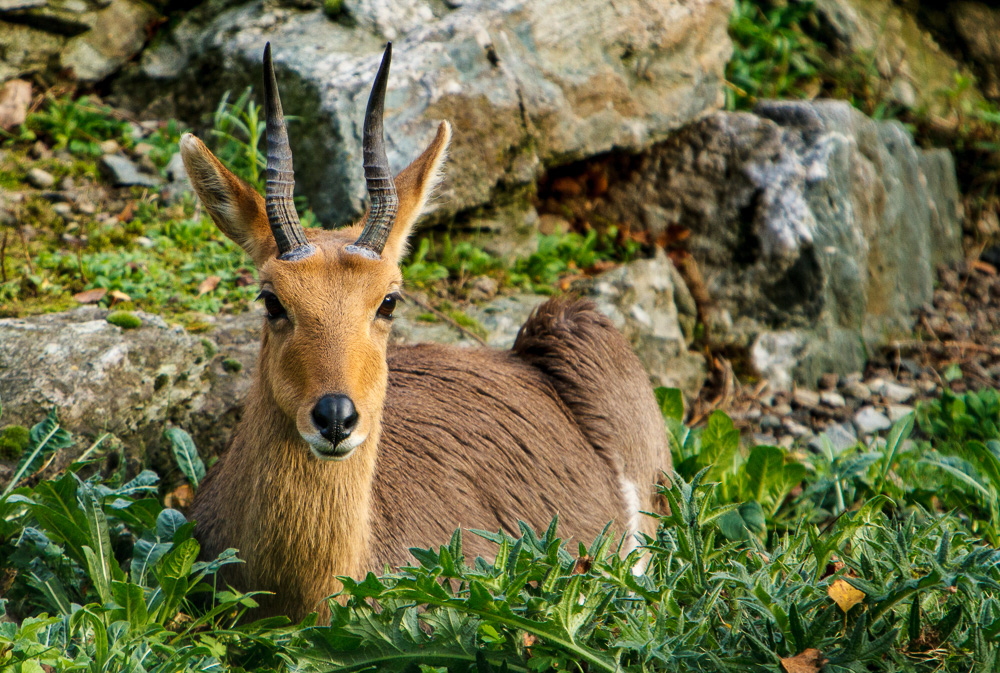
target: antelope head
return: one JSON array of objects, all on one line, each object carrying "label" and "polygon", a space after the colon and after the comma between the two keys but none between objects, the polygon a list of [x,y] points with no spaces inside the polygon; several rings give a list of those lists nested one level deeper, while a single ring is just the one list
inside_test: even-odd
[{"label": "antelope head", "polygon": [[364,168],[370,205],[360,223],[333,231],[302,228],[292,201],[294,182],[292,159],[268,43],[263,54],[267,149],[265,197],[231,173],[194,135],[186,134],[181,141],[181,153],[193,187],[220,230],[249,254],[259,272],[260,298],[266,311],[255,393],[277,408],[289,435],[298,435],[318,459],[344,460],[369,439],[377,441],[387,383],[386,352],[390,328],[402,283],[399,262],[411,230],[438,180],[450,137],[450,125],[442,122],[433,141],[421,155],[393,180],[389,170],[383,135],[383,111],[392,45],[387,46],[370,95],[364,123],[363,146]]}]

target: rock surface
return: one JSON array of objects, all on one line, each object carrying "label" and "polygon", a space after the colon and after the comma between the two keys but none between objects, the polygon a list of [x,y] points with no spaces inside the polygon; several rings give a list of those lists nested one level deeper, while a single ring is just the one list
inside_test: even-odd
[{"label": "rock surface", "polygon": [[70,73],[78,80],[88,82],[100,81],[116,71],[141,50],[147,39],[147,28],[159,14],[155,8],[141,0],[1,0],[0,5],[0,42],[4,47],[0,52],[0,81],[21,75],[61,71]]},{"label": "rock surface", "polygon": [[612,185],[606,214],[611,221],[632,222],[657,236],[674,225],[691,231],[685,246],[697,262],[711,305],[705,308],[712,339],[747,349],[757,371],[781,389],[797,380],[813,387],[822,372],[846,373],[863,369],[866,347],[908,332],[914,310],[931,299],[935,267],[962,258],[959,197],[952,158],[944,151],[918,149],[903,126],[896,122],[874,122],[844,102],[814,102],[764,102],[752,113],[716,113],[636,159],[630,168],[631,178]]},{"label": "rock surface", "polygon": [[[914,5],[923,3],[899,3],[892,0],[815,0],[815,6],[819,17],[828,29],[839,52],[854,53],[861,67],[873,66],[888,84],[888,99],[894,104],[911,109],[922,109],[935,115],[947,115],[948,101],[940,92],[955,89],[955,76],[972,74],[940,45],[918,20]],[[981,100],[980,94],[972,88],[959,94],[960,98],[970,101]],[[928,2],[927,7],[969,4],[973,3],[944,3]],[[996,44],[996,33],[982,32],[984,37]]]},{"label": "rock surface", "polygon": [[[20,319],[0,319],[0,385],[4,408],[3,424],[32,425],[54,406],[70,430],[92,436],[109,431],[122,438],[132,454],[167,475],[171,464],[161,436],[168,423],[187,428],[206,457],[222,451],[240,415],[240,405],[248,390],[256,364],[261,318],[257,312],[215,318],[214,328],[202,337],[168,325],[159,317],[141,313],[142,327],[126,331],[105,321],[108,311],[90,306],[69,311]],[[611,271],[595,280],[589,292],[626,335],[651,373],[654,384],[680,386],[693,395],[704,377],[699,357],[688,354],[686,339],[678,323],[671,263],[662,258],[640,261]],[[465,313],[486,328],[490,346],[506,348],[511,346],[521,324],[544,297],[518,295],[498,298]],[[401,307],[392,339],[399,344],[432,341],[473,347],[479,344],[448,324],[419,321],[420,307],[408,302]]]},{"label": "rock surface", "polygon": [[392,40],[394,56],[386,101],[387,153],[396,172],[414,159],[430,141],[440,120],[449,120],[455,129],[447,175],[435,207],[441,216],[487,204],[497,194],[532,181],[543,167],[615,149],[639,150],[721,105],[725,64],[732,50],[726,30],[732,0],[475,0],[451,4],[421,0],[356,0],[342,3],[349,21],[333,21],[320,10],[276,7],[261,0],[235,6],[228,0],[214,0],[190,12],[118,82],[118,91],[159,117],[176,112],[190,117],[214,109],[223,90],[259,85],[262,45],[270,39],[285,112],[301,119],[290,130],[299,187],[319,217],[328,226],[348,222],[363,212],[364,189],[360,147],[361,125],[369,90],[386,40]]}]

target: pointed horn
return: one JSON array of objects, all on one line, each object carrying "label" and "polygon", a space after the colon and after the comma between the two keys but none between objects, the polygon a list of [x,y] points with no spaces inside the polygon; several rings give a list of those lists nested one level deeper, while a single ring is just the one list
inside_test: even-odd
[{"label": "pointed horn", "polygon": [[312,247],[308,242],[293,203],[294,175],[291,152],[271,57],[271,49],[268,41],[264,51],[264,80],[267,152],[265,199],[268,221],[278,249],[278,258],[286,260],[298,259],[312,253]]},{"label": "pointed horn", "polygon": [[389,167],[385,148],[383,126],[384,102],[392,50],[391,41],[386,48],[370,95],[365,117],[363,143],[364,168],[368,193],[371,203],[363,231],[352,247],[363,248],[380,256],[393,225],[398,208],[398,197]]}]

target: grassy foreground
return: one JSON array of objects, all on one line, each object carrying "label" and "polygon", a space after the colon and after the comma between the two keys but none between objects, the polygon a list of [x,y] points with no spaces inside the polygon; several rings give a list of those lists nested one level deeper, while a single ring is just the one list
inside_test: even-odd
[{"label": "grassy foreground", "polygon": [[[828,444],[795,454],[769,446],[744,447],[729,418],[717,411],[701,431],[684,427],[679,392],[658,390],[679,473],[672,488],[662,492],[672,514],[662,517],[656,539],[644,539],[648,571],[633,575],[636,557],[618,558],[619,539],[609,533],[585,547],[568,548],[559,541],[557,521],[544,533],[522,528],[519,537],[479,531],[496,544],[495,560],[465,557],[459,531],[439,548],[413,549],[414,566],[358,582],[346,578],[342,603],[333,602],[331,623],[241,620],[255,598],[216,583],[215,574],[224,564],[241,562],[233,549],[211,562],[196,562],[199,547],[183,514],[161,504],[156,475],[148,470],[126,480],[109,444],[77,445],[53,413],[29,431],[3,430],[7,452],[22,451],[15,475],[0,497],[0,593],[0,671],[408,670],[625,671],[996,671],[1000,646],[1000,553],[997,549],[1000,476],[1000,397],[994,391],[943,398],[899,422],[886,437],[836,453]],[[175,428],[167,434],[190,487],[196,489],[206,470],[188,434]],[[84,451],[66,473],[46,480],[33,477],[57,451]]]}]

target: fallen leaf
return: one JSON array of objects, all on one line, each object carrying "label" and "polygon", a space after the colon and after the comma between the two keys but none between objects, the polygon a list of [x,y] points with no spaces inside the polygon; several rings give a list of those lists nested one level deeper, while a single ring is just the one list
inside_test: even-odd
[{"label": "fallen leaf", "polygon": [[118,221],[124,223],[130,222],[133,219],[136,208],[136,201],[130,201],[117,216]]},{"label": "fallen leaf", "polygon": [[252,285],[256,282],[252,271],[246,268],[242,268],[238,270],[238,276],[235,281],[235,285],[238,287],[244,287]]},{"label": "fallen leaf", "polygon": [[204,279],[198,286],[198,295],[200,296],[212,291],[218,286],[221,280],[219,276],[212,275]]},{"label": "fallen leaf", "polygon": [[31,100],[31,84],[23,80],[15,79],[5,82],[0,90],[0,129],[11,130],[25,122],[29,105]]},{"label": "fallen leaf", "polygon": [[526,632],[522,634],[522,640],[524,647],[529,648],[537,642],[537,638],[532,634]]},{"label": "fallen leaf", "polygon": [[107,292],[106,288],[96,288],[80,292],[73,295],[74,300],[82,304],[89,304],[96,303],[105,296]]},{"label": "fallen leaf", "polygon": [[165,495],[164,502],[168,508],[172,507],[181,510],[185,510],[191,505],[194,495],[193,490],[189,484],[184,484]]},{"label": "fallen leaf", "polygon": [[781,664],[786,673],[818,673],[826,661],[819,650],[814,648],[809,648],[793,657],[781,658]]},{"label": "fallen leaf", "polygon": [[122,291],[116,290],[112,290],[110,294],[111,300],[111,307],[121,302],[128,302],[132,300],[130,296]]},{"label": "fallen leaf", "polygon": [[977,270],[991,276],[997,276],[997,269],[993,265],[981,260],[974,260],[971,265],[974,270]]},{"label": "fallen leaf", "polygon": [[585,574],[592,568],[592,560],[589,555],[585,555],[578,558],[577,559],[574,566],[573,574]]},{"label": "fallen leaf", "polygon": [[828,594],[830,598],[834,600],[843,612],[846,613],[853,607],[865,599],[866,594],[852,586],[843,579],[836,579],[828,588]]}]

